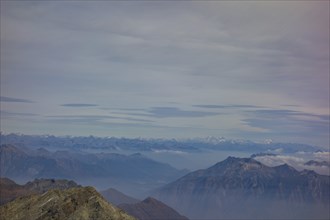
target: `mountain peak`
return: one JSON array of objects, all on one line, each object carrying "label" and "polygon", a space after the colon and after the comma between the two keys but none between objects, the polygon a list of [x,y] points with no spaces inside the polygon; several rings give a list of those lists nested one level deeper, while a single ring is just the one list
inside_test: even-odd
[{"label": "mountain peak", "polygon": [[186,220],[188,219],[184,216],[180,215],[177,211],[154,198],[150,197],[149,197],[144,200],[140,202],[133,204],[120,204],[119,207],[124,210],[129,214],[139,219],[144,220],[164,219],[179,220]]},{"label": "mountain peak", "polygon": [[214,165],[213,167],[222,167],[233,168],[238,167],[246,169],[256,168],[260,168],[263,166],[260,162],[255,160],[251,158],[241,158],[229,156],[228,158]]},{"label": "mountain peak", "polygon": [[123,193],[113,188],[110,188],[106,190],[100,192],[105,199],[109,202],[115,205],[123,204],[124,203],[129,204],[133,204],[138,202],[140,201]]},{"label": "mountain peak", "polygon": [[152,197],[148,197],[141,202],[145,203],[159,203],[159,201]]},{"label": "mountain peak", "polygon": [[286,164],[284,164],[274,167],[274,169],[282,175],[288,176],[291,175],[297,175],[299,172],[292,167],[285,163]]}]

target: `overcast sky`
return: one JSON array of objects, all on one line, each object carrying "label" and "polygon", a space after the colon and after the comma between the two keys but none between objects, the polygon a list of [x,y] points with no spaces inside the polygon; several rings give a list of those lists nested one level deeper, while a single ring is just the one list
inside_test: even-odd
[{"label": "overcast sky", "polygon": [[306,143],[329,147],[329,1],[191,1],[156,1],[128,1],[122,2],[110,1],[52,1],[48,2],[34,1],[1,1],[1,131],[32,134],[80,135],[177,138],[215,136],[255,140],[272,139],[276,141]]}]

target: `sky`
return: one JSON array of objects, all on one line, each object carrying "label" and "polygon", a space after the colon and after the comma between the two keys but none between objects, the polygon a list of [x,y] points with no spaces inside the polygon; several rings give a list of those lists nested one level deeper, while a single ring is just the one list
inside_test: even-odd
[{"label": "sky", "polygon": [[279,142],[294,142],[329,147],[329,1],[128,1],[1,1],[1,131],[29,134],[84,135],[155,138],[186,138],[212,136],[260,141],[270,139]]}]

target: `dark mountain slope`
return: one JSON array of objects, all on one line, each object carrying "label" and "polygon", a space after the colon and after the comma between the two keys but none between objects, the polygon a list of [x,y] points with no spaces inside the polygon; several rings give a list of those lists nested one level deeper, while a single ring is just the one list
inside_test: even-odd
[{"label": "dark mountain slope", "polygon": [[329,176],[319,175],[311,171],[305,171],[299,172],[287,165],[283,165],[275,167],[268,167],[251,158],[239,158],[229,157],[226,159],[205,170],[200,170],[190,173],[174,182],[167,185],[156,191],[153,195],[157,198],[191,218],[267,218],[282,218],[287,219],[295,218],[299,219],[304,218],[310,219],[313,218],[328,217],[329,193]]},{"label": "dark mountain slope", "polygon": [[100,191],[100,192],[105,199],[109,202],[115,205],[123,204],[124,203],[129,204],[133,204],[139,202],[139,200],[129,196],[113,188],[109,188],[109,189],[102,191]]}]

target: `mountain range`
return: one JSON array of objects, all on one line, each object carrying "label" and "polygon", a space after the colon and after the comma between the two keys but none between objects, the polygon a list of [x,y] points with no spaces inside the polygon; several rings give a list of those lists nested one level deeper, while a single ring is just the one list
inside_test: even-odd
[{"label": "mountain range", "polygon": [[1,144],[12,144],[18,146],[26,146],[36,148],[51,148],[67,150],[68,149],[74,149],[79,151],[89,149],[122,151],[120,150],[140,151],[138,152],[148,151],[167,150],[189,152],[198,152],[206,150],[231,151],[252,152],[261,152],[278,150],[279,149],[287,153],[291,153],[301,151],[312,152],[318,150],[324,150],[323,148],[306,144],[290,143],[278,143],[267,141],[263,143],[259,143],[247,140],[236,140],[226,139],[222,137],[211,137],[187,139],[159,139],[129,138],[104,137],[86,136],[64,136],[42,135],[6,134],[0,132],[1,140]]},{"label": "mountain range", "polygon": [[221,218],[228,219],[329,219],[330,181],[329,176],[320,175],[312,171],[305,170],[300,172],[291,167],[286,164],[274,167],[269,167],[251,158],[241,158],[229,157],[225,160],[220,162],[209,168],[192,172],[167,185],[153,192],[153,196],[161,201],[177,210],[192,219],[217,219]]},{"label": "mountain range", "polygon": [[174,180],[188,172],[185,170],[178,170],[167,164],[158,162],[148,158],[138,153],[130,155],[124,155],[112,153],[86,153],[67,151],[59,151],[51,152],[42,148],[36,150],[25,147],[19,147],[12,145],[0,145],[0,164],[1,168],[0,177],[7,177],[19,182],[25,182],[31,179],[38,178],[58,178],[71,179],[85,185],[91,185],[101,189],[111,186],[134,196],[139,196],[151,188],[157,187]]}]

